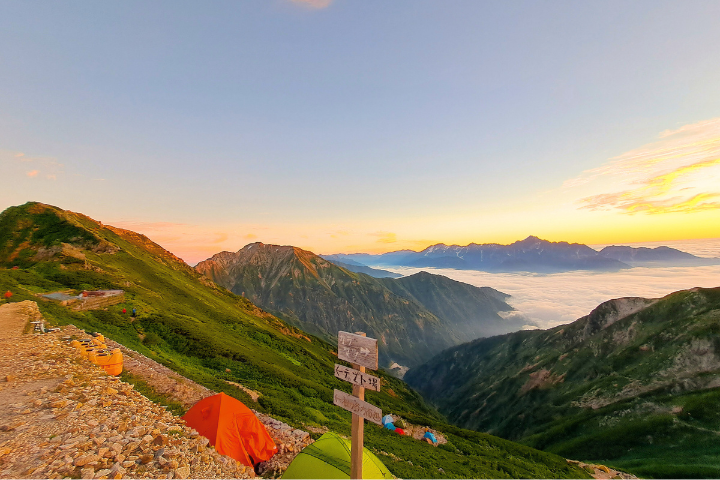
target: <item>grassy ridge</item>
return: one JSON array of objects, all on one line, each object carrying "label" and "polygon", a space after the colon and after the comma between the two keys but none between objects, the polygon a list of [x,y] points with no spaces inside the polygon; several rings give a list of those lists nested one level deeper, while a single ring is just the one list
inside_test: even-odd
[{"label": "grassy ridge", "polygon": [[[28,204],[7,210],[0,215],[1,248],[0,291],[13,291],[12,301],[36,300],[45,317],[54,324],[74,324],[89,331],[99,331],[211,389],[225,392],[296,427],[323,426],[342,434],[350,434],[350,413],[331,404],[333,388],[349,391],[349,384],[333,377],[334,349],[330,344],[311,336],[260,310],[250,302],[210,283],[189,267],[141,235],[105,227],[86,217],[39,204]],[[401,381],[379,371],[383,384],[383,392],[367,392],[367,400],[387,412],[400,415],[414,423],[431,426],[447,433],[451,445],[438,448],[390,433],[373,425],[366,426],[366,445],[377,452],[395,475],[414,478],[453,477],[584,477],[584,472],[567,464],[561,457],[487,435],[452,427],[414,391]],[[35,293],[59,290],[118,288],[126,291],[126,303],[103,310],[75,312],[55,303],[38,300]],[[82,256],[58,250],[53,257],[40,260],[36,256],[39,247],[60,247],[63,242],[82,248]],[[238,382],[262,394],[257,405],[243,392],[227,384],[225,380]],[[124,309],[138,308],[138,320],[131,323]],[[41,219],[38,225],[33,224],[39,214]]]},{"label": "grassy ridge", "polygon": [[656,302],[640,299],[620,299],[602,304],[589,315],[570,324],[543,331],[520,332],[475,342],[447,351],[406,376],[406,380],[438,405],[443,413],[463,426],[490,432],[568,457],[611,465],[648,477],[720,477],[720,451],[715,440],[720,433],[720,416],[716,408],[720,391],[720,289],[716,288],[676,292]]}]

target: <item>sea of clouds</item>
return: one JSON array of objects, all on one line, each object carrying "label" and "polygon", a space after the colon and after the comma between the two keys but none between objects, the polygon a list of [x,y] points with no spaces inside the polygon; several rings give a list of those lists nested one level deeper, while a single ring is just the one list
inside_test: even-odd
[{"label": "sea of clouds", "polygon": [[[650,268],[638,267],[617,272],[589,272],[577,271],[553,274],[511,273],[491,273],[465,270],[399,267],[381,267],[407,276],[423,270],[477,286],[489,286],[512,296],[508,301],[520,314],[541,328],[547,328],[571,322],[587,314],[599,304],[611,299],[625,297],[658,298],[679,290],[697,287],[720,287],[720,265],[699,267],[664,267]],[[636,247],[665,245],[704,257],[720,257],[720,239],[677,242],[659,242],[651,244],[630,244]]]}]

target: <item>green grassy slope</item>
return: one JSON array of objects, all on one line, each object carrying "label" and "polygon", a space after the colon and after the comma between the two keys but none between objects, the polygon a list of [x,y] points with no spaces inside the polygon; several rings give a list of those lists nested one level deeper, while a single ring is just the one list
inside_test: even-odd
[{"label": "green grassy slope", "polygon": [[[323,425],[342,434],[349,434],[351,414],[331,404],[333,388],[349,391],[349,384],[333,378],[334,347],[293,327],[255,307],[251,302],[210,282],[181,261],[140,234],[104,226],[84,216],[45,205],[32,203],[10,208],[0,215],[0,291],[13,291],[12,301],[35,300],[48,321],[59,325],[72,323],[89,331],[99,331],[210,388],[227,393],[298,428]],[[386,452],[395,456],[379,455],[396,476],[419,478],[446,477],[583,477],[583,471],[567,465],[563,458],[500,439],[446,425],[442,417],[403,382],[381,372],[383,392],[368,392],[367,399],[387,412],[398,414],[417,424],[432,426],[448,434],[451,446],[439,448],[392,434],[373,425],[366,426],[366,445],[377,452]],[[126,303],[98,311],[75,312],[57,304],[38,299],[35,294],[43,291],[119,288],[126,291]],[[244,393],[226,384],[224,380],[236,381],[263,394],[256,405]],[[121,309],[138,309],[138,320],[132,323]]]},{"label": "green grassy slope", "polygon": [[405,379],[439,407],[441,412],[461,426],[489,432],[572,458],[598,462],[627,469],[639,475],[653,477],[720,477],[720,447],[716,440],[720,432],[720,414],[716,407],[720,394],[720,288],[680,291],[657,301],[641,299],[619,299],[602,304],[589,315],[570,324],[543,331],[526,331],[477,341],[443,352],[423,366],[408,372]]}]

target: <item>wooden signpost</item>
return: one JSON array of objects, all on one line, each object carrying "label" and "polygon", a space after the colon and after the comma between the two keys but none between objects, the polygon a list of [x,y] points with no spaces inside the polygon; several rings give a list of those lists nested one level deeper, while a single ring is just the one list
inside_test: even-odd
[{"label": "wooden signpost", "polygon": [[366,387],[376,391],[380,391],[380,379],[364,372],[366,367],[374,370],[378,368],[378,355],[377,340],[365,337],[364,333],[353,334],[346,332],[340,331],[338,335],[338,358],[350,362],[353,368],[344,367],[341,365],[335,364],[335,376],[353,384],[353,393],[350,395],[339,390],[334,390],[334,404],[351,412],[352,416],[351,445],[351,479],[362,479],[363,446],[364,438],[364,418],[378,424],[382,424],[382,413],[380,409],[364,401],[364,392]]}]

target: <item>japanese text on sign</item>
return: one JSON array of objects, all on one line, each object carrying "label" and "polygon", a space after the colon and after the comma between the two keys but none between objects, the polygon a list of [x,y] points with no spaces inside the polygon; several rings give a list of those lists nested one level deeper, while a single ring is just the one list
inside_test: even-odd
[{"label": "japanese text on sign", "polygon": [[365,388],[380,392],[380,380],[379,378],[339,364],[335,364],[335,377]]},{"label": "japanese text on sign", "polygon": [[354,364],[366,367],[375,370],[378,368],[378,352],[377,339],[369,338],[346,332],[340,331],[338,334],[338,358]]},{"label": "japanese text on sign", "polygon": [[382,425],[382,410],[351,395],[339,390],[334,390],[334,404],[359,416],[377,424]]}]

